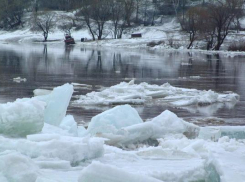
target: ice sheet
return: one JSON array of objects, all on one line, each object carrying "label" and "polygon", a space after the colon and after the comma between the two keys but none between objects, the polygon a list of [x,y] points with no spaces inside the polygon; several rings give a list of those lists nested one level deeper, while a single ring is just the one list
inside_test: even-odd
[{"label": "ice sheet", "polygon": [[92,92],[85,95],[81,95],[79,99],[74,102],[74,105],[84,107],[87,105],[108,105],[131,104],[149,104],[153,102],[151,101],[156,101],[156,104],[168,104],[174,106],[185,106],[196,105],[200,106],[213,104],[214,103],[237,102],[239,99],[239,95],[231,92],[227,93],[217,93],[211,90],[203,90],[190,89],[174,87],[167,83],[160,85],[151,85],[145,82],[138,84],[134,84],[134,81],[130,81],[129,83],[123,82],[117,85],[107,88],[100,92]]}]

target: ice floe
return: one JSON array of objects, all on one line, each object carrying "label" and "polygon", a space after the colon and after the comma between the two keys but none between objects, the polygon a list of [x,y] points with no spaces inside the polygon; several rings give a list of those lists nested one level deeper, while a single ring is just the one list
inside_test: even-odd
[{"label": "ice floe", "polygon": [[[55,88],[50,92],[45,93],[41,91],[37,96],[30,99],[20,99],[12,103],[0,104],[0,182],[7,182],[115,182],[152,182],[180,182],[203,181],[211,182],[215,181],[228,182],[232,181],[244,182],[245,177],[244,173],[245,169],[244,161],[245,157],[245,127],[229,126],[213,126],[199,127],[180,118],[175,114],[167,110],[163,111],[160,115],[143,122],[136,110],[131,105],[120,105],[93,117],[87,128],[78,126],[73,116],[65,114],[73,92],[73,86],[69,84]],[[194,99],[196,105],[237,101],[239,95],[232,93],[219,94],[212,91],[200,91],[193,89],[185,89],[173,87],[168,84],[160,86],[143,83],[137,85],[132,81],[128,83],[122,83],[111,90],[94,93],[98,95],[99,99],[109,97],[109,92],[114,100],[117,95],[127,101],[126,95],[131,92],[130,99],[139,99],[139,103],[158,99],[176,106],[178,102],[184,103]],[[139,93],[139,97],[133,97],[135,93]],[[8,138],[14,136],[19,138]]]},{"label": "ice floe", "polygon": [[52,91],[51,90],[43,89],[36,89],[34,91],[33,90],[34,96],[38,96],[47,95],[51,93]]},{"label": "ice floe", "polygon": [[26,78],[16,77],[17,78],[13,78],[13,81],[17,83],[24,82],[28,81],[27,80]]},{"label": "ice floe", "polygon": [[120,84],[107,88],[102,91],[98,92],[93,91],[85,95],[81,95],[78,100],[74,101],[74,105],[83,107],[87,106],[96,105],[109,105],[132,104],[152,104],[155,100],[154,104],[168,104],[172,106],[176,106],[180,107],[193,105],[202,106],[208,105],[216,103],[234,102],[236,103],[239,99],[239,95],[235,93],[230,92],[226,93],[217,93],[211,90],[201,90],[181,88],[171,86],[168,82],[162,85],[151,85],[145,82],[138,84],[134,84],[134,81],[130,81],[129,83],[125,82],[121,82]]},{"label": "ice floe", "polygon": [[[149,140],[156,140],[165,136],[169,134],[175,134],[179,133],[184,134],[191,138],[197,136],[199,132],[199,127],[194,125],[195,124],[188,123],[183,120],[179,118],[173,113],[169,111],[165,111],[160,115],[147,122],[132,123],[129,125],[124,127],[120,127],[116,128],[117,123],[115,123],[113,119],[108,122],[103,123],[103,115],[106,119],[107,111],[101,114],[100,113],[101,122],[98,127],[100,128],[95,127],[98,132],[94,133],[93,127],[94,123],[90,123],[88,128],[88,132],[93,131],[89,134],[109,139],[105,143],[112,145],[121,146],[138,143],[143,142]],[[122,109],[127,117],[130,118],[130,113]],[[114,128],[110,131],[106,128]],[[123,106],[118,106],[117,109],[121,109],[119,108]],[[92,118],[92,122],[93,120],[95,118]],[[112,109],[108,111],[112,111]]]}]

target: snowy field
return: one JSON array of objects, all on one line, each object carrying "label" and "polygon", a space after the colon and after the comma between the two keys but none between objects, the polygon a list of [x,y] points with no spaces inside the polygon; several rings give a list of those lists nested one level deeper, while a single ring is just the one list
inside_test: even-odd
[{"label": "snowy field", "polygon": [[[187,122],[168,110],[164,111],[160,115],[145,122],[140,117],[136,110],[129,105],[120,105],[93,117],[87,128],[78,126],[72,115],[66,115],[67,109],[74,90],[73,84],[66,84],[56,88],[51,92],[43,90],[35,90],[36,97],[19,99],[12,103],[0,104],[0,172],[0,182],[108,182],[133,182],[137,181],[144,182],[192,182],[203,181],[212,182],[216,181],[229,182],[233,181],[243,182],[245,178],[244,169],[245,155],[245,127],[218,126],[214,127],[201,127]],[[135,88],[145,92],[140,98],[144,98],[148,94],[161,97],[166,86],[171,92],[170,96],[181,94],[185,100],[188,95],[196,101],[205,102],[230,102],[239,98],[235,93],[221,94],[208,91],[206,96],[201,91],[173,87],[169,85],[158,86],[144,83],[137,85],[131,83],[123,83],[108,89],[116,88],[121,93],[125,93],[123,89],[126,85],[131,92]]]}]

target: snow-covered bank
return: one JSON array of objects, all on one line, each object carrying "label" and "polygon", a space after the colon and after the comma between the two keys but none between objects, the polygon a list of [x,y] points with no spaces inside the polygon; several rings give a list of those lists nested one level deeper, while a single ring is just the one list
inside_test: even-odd
[{"label": "snow-covered bank", "polygon": [[[104,181],[109,182],[139,181],[146,182],[169,182],[212,181],[231,182],[229,181],[243,182],[245,177],[244,172],[245,135],[241,134],[238,140],[236,133],[241,133],[245,131],[245,127],[236,128],[228,126],[224,127],[199,127],[185,121],[170,111],[165,111],[160,115],[146,122],[142,121],[135,109],[128,105],[117,106],[94,117],[89,124],[88,129],[78,125],[72,116],[66,116],[67,105],[73,92],[73,85],[67,84],[30,99],[24,99],[11,103],[1,105],[0,115],[16,116],[16,123],[9,119],[2,122],[10,128],[14,128],[17,122],[23,123],[17,120],[21,115],[35,123],[34,111],[27,109],[22,110],[20,103],[35,108],[32,104],[38,104],[43,105],[39,111],[42,115],[42,125],[41,130],[34,131],[28,125],[24,128],[29,132],[20,138],[9,138],[7,131],[0,134],[0,182],[6,182],[96,182]],[[182,88],[182,92],[189,91]]]},{"label": "snow-covered bank", "polygon": [[194,105],[198,107],[199,106],[203,106],[210,105],[216,103],[224,103],[228,102],[235,103],[239,101],[239,95],[231,92],[217,93],[211,90],[205,91],[198,90],[194,89],[190,89],[180,88],[174,87],[167,83],[159,86],[157,85],[151,85],[146,83],[134,84],[133,80],[128,83],[124,82],[117,85],[107,88],[100,92],[92,92],[85,95],[81,95],[78,100],[74,101],[74,105],[84,107],[94,105],[108,105],[131,104],[168,104],[175,107],[181,107]]},{"label": "snow-covered bank", "polygon": [[[76,42],[75,46],[80,48],[82,47],[103,48],[107,47],[112,48],[146,49],[156,51],[169,51],[200,52],[214,54],[220,53],[232,57],[238,55],[245,55],[245,52],[233,51],[226,51],[228,46],[236,39],[242,40],[244,36],[244,32],[236,33],[229,34],[225,42],[220,51],[209,51],[200,49],[199,45],[204,43],[200,42],[195,43],[196,47],[192,49],[188,49],[186,48],[189,43],[189,38],[187,34],[181,31],[180,25],[174,18],[167,21],[161,25],[151,26],[143,26],[133,27],[126,31],[121,39],[113,39],[113,34],[108,34],[103,40],[97,41],[92,41],[92,37],[87,29],[75,30],[72,31],[72,35]],[[38,32],[32,32],[28,25],[23,28],[18,30],[12,31],[6,31],[0,30],[0,43],[7,44],[17,43],[38,44],[43,44],[43,38],[42,33]],[[64,43],[64,32],[56,27],[51,33],[50,31],[48,41],[44,44],[59,44]],[[142,33],[142,38],[131,38],[132,33]],[[87,41],[81,43],[81,38],[85,38]],[[151,43],[157,44],[153,46],[150,46]],[[170,44],[174,44],[174,46],[170,46]]]}]

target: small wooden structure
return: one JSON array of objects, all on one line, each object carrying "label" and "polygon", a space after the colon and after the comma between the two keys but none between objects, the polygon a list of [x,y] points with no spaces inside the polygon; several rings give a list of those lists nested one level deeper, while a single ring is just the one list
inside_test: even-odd
[{"label": "small wooden structure", "polygon": [[142,36],[142,34],[140,33],[133,33],[135,34],[131,34],[131,38],[141,38]]}]

